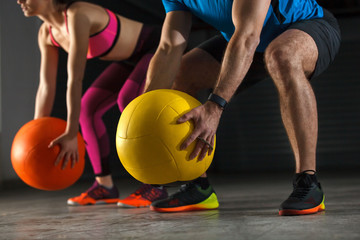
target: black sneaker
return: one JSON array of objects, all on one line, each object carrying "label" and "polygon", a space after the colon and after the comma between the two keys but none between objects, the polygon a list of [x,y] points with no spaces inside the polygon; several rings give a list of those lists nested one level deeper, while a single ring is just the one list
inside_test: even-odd
[{"label": "black sneaker", "polygon": [[324,201],[325,197],[320,184],[317,180],[314,170],[314,175],[307,174],[308,171],[305,171],[298,174],[296,174],[293,183],[293,191],[289,197],[281,205],[279,211],[279,215],[301,215],[317,213],[317,212],[324,211],[325,209]]},{"label": "black sneaker", "polygon": [[151,204],[150,209],[159,212],[178,212],[189,211],[208,210],[217,209],[219,205],[215,192],[211,186],[209,185],[206,189],[202,189],[201,186],[193,182],[188,183],[188,184],[181,186],[180,190],[172,195],[165,199],[156,201]]}]

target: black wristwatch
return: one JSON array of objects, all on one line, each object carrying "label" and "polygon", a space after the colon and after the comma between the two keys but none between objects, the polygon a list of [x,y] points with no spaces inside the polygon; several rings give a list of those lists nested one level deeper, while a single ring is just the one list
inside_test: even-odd
[{"label": "black wristwatch", "polygon": [[225,109],[226,105],[227,105],[227,101],[223,98],[213,93],[211,93],[208,98],[208,101],[211,101],[217,104],[223,109]]}]

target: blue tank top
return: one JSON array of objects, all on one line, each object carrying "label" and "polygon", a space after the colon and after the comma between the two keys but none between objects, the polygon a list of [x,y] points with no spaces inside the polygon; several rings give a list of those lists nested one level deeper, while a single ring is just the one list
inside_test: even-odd
[{"label": "blue tank top", "polygon": [[[269,43],[288,28],[290,24],[298,21],[323,17],[323,8],[317,4],[316,0],[272,0],[264,22],[260,38],[260,42],[257,51],[264,52]],[[173,11],[190,11],[196,16],[214,27],[221,32],[228,42],[234,32],[234,26],[232,20],[232,8],[233,0],[162,0],[166,13]]]}]

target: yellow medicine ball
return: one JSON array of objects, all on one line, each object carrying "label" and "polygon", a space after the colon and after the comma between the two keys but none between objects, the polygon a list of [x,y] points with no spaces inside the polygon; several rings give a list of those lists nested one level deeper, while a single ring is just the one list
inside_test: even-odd
[{"label": "yellow medicine ball", "polygon": [[165,184],[178,181],[190,181],[202,175],[209,167],[213,159],[214,151],[200,162],[197,158],[190,160],[189,157],[195,146],[197,141],[194,141],[186,150],[180,150],[180,146],[193,130],[193,123],[190,121],[180,124],[176,123],[177,119],[192,109],[202,104],[199,101],[187,94],[176,90],[161,89],[148,92],[138,97],[128,104],[121,115],[117,128],[116,141],[117,152],[120,160],[126,170],[136,179],[144,183],[151,184]]}]

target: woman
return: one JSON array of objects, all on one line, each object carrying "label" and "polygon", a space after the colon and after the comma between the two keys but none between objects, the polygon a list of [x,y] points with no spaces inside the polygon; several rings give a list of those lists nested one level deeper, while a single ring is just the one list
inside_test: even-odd
[{"label": "woman", "polygon": [[[67,126],[65,132],[50,143],[49,148],[58,144],[62,147],[55,163],[57,166],[64,158],[63,167],[71,163],[73,167],[78,161],[77,139],[76,137],[80,124],[86,147],[95,175],[95,181],[93,186],[79,196],[68,199],[68,205],[80,205],[106,203],[117,203],[121,206],[140,207],[149,205],[156,199],[167,197],[166,189],[144,184],[134,193],[119,202],[118,191],[112,180],[108,161],[110,153],[109,139],[102,118],[103,114],[117,103],[120,111],[133,99],[143,92],[147,67],[159,41],[160,35],[160,29],[121,16],[92,3],[63,0],[17,0],[26,17],[35,16],[39,17],[43,22],[39,30],[38,41],[41,54],[40,80],[36,98],[34,119],[49,116],[53,106],[56,89],[56,79],[58,64],[58,47],[62,48],[68,53],[67,66],[68,77],[66,98],[67,104]],[[82,83],[87,59],[98,58],[102,60],[113,61],[91,85],[82,98]]]}]

